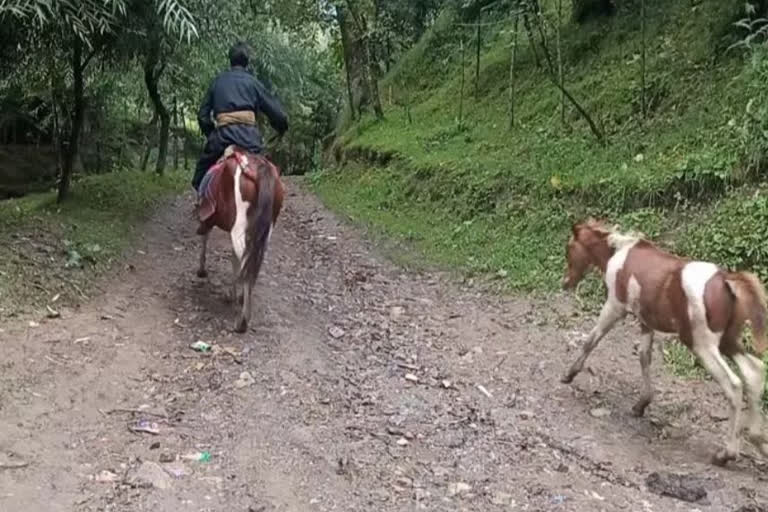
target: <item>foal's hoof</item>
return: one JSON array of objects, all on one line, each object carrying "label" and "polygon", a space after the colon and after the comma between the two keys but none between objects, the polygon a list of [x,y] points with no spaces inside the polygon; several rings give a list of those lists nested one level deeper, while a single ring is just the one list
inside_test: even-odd
[{"label": "foal's hoof", "polygon": [[575,378],[575,374],[569,374],[571,373],[564,375],[560,380],[561,383],[566,384],[571,384]]},{"label": "foal's hoof", "polygon": [[207,271],[204,269],[198,269],[196,273],[197,277],[200,278],[206,278],[208,275]]},{"label": "foal's hoof", "polygon": [[246,319],[241,317],[237,321],[234,328],[235,332],[240,333],[242,333],[241,334],[246,332],[248,328],[248,323]]},{"label": "foal's hoof", "polygon": [[712,463],[717,466],[724,467],[728,462],[737,460],[737,454],[730,452],[726,449],[722,449],[716,454],[712,458]]}]

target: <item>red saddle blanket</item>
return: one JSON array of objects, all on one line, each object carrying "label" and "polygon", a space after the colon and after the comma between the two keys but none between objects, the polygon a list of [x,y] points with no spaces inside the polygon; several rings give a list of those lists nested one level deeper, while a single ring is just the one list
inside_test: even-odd
[{"label": "red saddle blanket", "polygon": [[227,163],[232,162],[231,169],[235,169],[238,164],[242,167],[244,175],[254,181],[258,180],[258,169],[265,165],[279,176],[279,170],[266,156],[253,154],[237,149],[228,148],[224,155],[209,169],[201,182],[198,192],[198,216],[201,223],[205,223],[216,213],[217,203],[227,196],[222,193],[224,187],[234,187],[234,173],[227,173]]}]

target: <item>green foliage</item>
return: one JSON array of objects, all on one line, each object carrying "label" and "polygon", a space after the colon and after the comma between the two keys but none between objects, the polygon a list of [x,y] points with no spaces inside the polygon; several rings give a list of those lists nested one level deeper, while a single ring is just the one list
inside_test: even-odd
[{"label": "green foliage", "polygon": [[748,89],[749,99],[745,108],[741,130],[741,145],[745,156],[747,172],[759,175],[764,174],[768,167],[768,93],[765,86],[768,81],[768,47],[765,43],[752,48],[748,80]]},{"label": "green foliage", "polygon": [[701,379],[710,378],[707,372],[698,362],[689,349],[676,340],[672,340],[663,347],[664,362],[667,368],[671,370],[672,374],[678,377],[690,379]]},{"label": "green foliage", "polygon": [[684,226],[680,235],[679,250],[694,258],[717,262],[727,268],[734,270],[750,270],[758,273],[764,281],[768,281],[768,205],[768,196],[758,191],[747,195],[744,191],[718,203],[713,209],[706,211],[706,223],[691,223]]},{"label": "green foliage", "polygon": [[[11,16],[20,19],[31,19],[39,28],[55,24],[62,24],[73,32],[87,44],[92,45],[94,35],[102,35],[113,31],[117,24],[121,22],[130,8],[137,5],[130,5],[131,0],[0,0],[0,19],[8,20]],[[155,0],[156,12],[167,30],[176,32],[182,37],[190,40],[197,35],[197,30],[192,16],[188,9],[178,0]]]}]

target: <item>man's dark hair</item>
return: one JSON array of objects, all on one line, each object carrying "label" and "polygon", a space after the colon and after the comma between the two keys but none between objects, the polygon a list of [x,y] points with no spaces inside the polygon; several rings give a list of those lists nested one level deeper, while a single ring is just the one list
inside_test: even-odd
[{"label": "man's dark hair", "polygon": [[247,45],[243,42],[237,42],[229,51],[229,58],[231,66],[236,66],[247,67],[249,62],[248,49]]}]

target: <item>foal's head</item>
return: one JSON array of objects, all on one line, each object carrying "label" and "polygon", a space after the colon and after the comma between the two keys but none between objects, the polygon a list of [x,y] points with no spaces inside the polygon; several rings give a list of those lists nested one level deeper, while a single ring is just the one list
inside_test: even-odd
[{"label": "foal's head", "polygon": [[607,240],[612,232],[600,221],[591,218],[584,222],[577,223],[572,226],[572,234],[567,244],[566,251],[566,258],[567,266],[565,275],[562,280],[562,287],[567,290],[576,286],[592,266],[596,266],[604,270],[607,261],[613,253],[613,249]]}]

